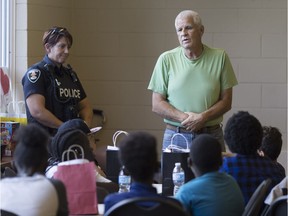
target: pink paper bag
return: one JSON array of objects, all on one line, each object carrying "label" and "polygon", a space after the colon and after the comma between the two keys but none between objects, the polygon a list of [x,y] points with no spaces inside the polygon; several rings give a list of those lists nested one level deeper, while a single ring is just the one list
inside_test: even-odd
[{"label": "pink paper bag", "polygon": [[96,190],[96,181],[95,166],[94,162],[88,162],[88,163],[65,165],[58,166],[58,168],[53,177],[62,181],[66,187],[68,201],[69,213],[72,214],[98,214],[98,204]]}]

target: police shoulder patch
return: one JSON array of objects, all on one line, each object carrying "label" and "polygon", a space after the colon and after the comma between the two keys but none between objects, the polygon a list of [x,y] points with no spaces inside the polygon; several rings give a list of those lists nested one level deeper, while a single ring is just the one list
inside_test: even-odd
[{"label": "police shoulder patch", "polygon": [[31,69],[31,70],[27,72],[27,77],[30,82],[35,83],[39,78],[41,74],[41,71],[38,69]]}]

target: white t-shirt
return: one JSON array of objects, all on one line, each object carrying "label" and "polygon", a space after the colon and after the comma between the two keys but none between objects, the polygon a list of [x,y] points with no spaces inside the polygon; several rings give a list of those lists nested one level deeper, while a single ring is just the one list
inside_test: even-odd
[{"label": "white t-shirt", "polygon": [[57,192],[55,188],[51,182],[44,175],[36,174],[28,177],[21,177],[3,178],[0,182],[0,194],[1,198],[0,202],[1,204],[0,208],[7,211],[23,216],[53,216],[57,214],[58,207],[59,203]]}]

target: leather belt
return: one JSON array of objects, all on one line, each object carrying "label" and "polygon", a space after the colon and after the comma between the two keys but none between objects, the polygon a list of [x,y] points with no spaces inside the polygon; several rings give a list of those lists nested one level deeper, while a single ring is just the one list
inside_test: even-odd
[{"label": "leather belt", "polygon": [[184,129],[186,128],[170,125],[171,124],[166,124],[166,128],[174,131],[178,133],[191,133],[198,134],[205,133],[209,133],[209,131],[215,130],[221,127],[220,126],[219,124],[213,126],[209,126],[201,128],[200,130],[191,132],[191,131]]}]

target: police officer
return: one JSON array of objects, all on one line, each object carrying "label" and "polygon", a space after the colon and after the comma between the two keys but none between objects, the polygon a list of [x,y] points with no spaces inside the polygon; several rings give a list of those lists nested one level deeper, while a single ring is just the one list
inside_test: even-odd
[{"label": "police officer", "polygon": [[73,41],[72,35],[68,32],[66,28],[58,27],[53,27],[44,33],[43,39],[43,43],[46,53],[42,61],[37,63],[29,68],[22,79],[22,83],[23,87],[26,106],[28,124],[32,122],[37,123],[46,129],[52,136],[57,132],[57,128],[65,121],[76,118],[82,118],[90,127],[93,115],[92,109],[82,86],[77,75],[69,65],[65,67],[64,64],[69,55],[69,49],[71,48]]}]

